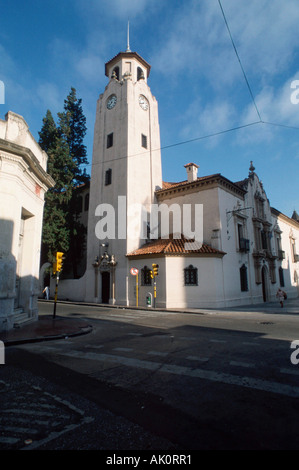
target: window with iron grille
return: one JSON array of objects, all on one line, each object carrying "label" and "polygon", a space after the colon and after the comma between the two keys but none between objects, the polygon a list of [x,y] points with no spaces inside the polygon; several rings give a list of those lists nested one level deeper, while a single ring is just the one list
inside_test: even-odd
[{"label": "window with iron grille", "polygon": [[186,286],[197,286],[198,284],[198,272],[197,268],[196,268],[191,265],[190,266],[184,269],[184,281]]},{"label": "window with iron grille", "polygon": [[281,267],[279,267],[279,275],[280,285],[281,287],[285,287],[284,276],[283,268]]},{"label": "window with iron grille", "polygon": [[241,291],[248,291],[248,282],[247,271],[247,267],[243,264],[240,269],[240,279]]}]

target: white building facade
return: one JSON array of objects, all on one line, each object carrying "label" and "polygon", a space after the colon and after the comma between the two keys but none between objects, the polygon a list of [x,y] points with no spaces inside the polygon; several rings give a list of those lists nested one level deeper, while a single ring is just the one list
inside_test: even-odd
[{"label": "white building facade", "polygon": [[[158,105],[147,83],[150,71],[150,65],[136,53],[128,50],[117,55],[104,66],[108,84],[98,100],[95,125],[92,170],[90,185],[86,271],[82,279],[60,281],[59,298],[122,305],[154,306],[168,308],[216,308],[252,304],[274,300],[279,285],[292,297],[298,296],[298,254],[299,222],[272,209],[263,187],[251,163],[248,177],[239,182],[233,182],[219,174],[206,176],[198,175],[199,165],[195,163],[186,164],[187,179],[177,183],[162,183]],[[199,246],[188,247],[188,240],[199,241],[185,225],[184,207],[189,207],[192,215],[191,225],[201,225],[201,238]],[[151,218],[154,209],[163,205],[169,212],[156,219]],[[151,279],[152,264],[159,264],[159,274],[155,279]],[[169,216],[169,229],[165,232],[163,225]],[[137,276],[131,273],[131,268],[136,268]]]},{"label": "white building facade", "polygon": [[[172,183],[164,184],[164,188],[156,193],[158,201],[172,207],[177,204],[182,208],[184,204],[193,205],[200,203],[203,205],[203,246],[198,250],[185,250],[185,244],[174,239],[153,241],[128,254],[130,264],[141,272],[138,305],[145,305],[149,292],[153,300],[156,291],[156,306],[171,308],[218,308],[254,304],[276,300],[277,288],[282,288],[290,298],[298,296],[299,290],[298,276],[299,272],[298,240],[299,234],[299,224],[297,220],[288,217],[271,207],[263,187],[251,163],[248,177],[241,182],[233,183],[219,174],[210,176],[190,178],[180,183]],[[150,276],[146,275],[146,271],[152,269],[152,264],[159,264],[159,274],[156,279],[156,289]],[[136,300],[136,290],[133,279],[131,287],[131,304]],[[187,164],[187,173],[191,167],[193,174],[195,164]]]},{"label": "white building facade", "polygon": [[47,155],[39,146],[30,133],[28,126],[23,117],[12,112],[8,112],[5,120],[0,120],[0,261],[0,331],[10,330],[20,322],[36,320],[38,316],[37,299],[40,294],[39,275],[40,252],[44,199],[45,192],[54,185],[54,181],[47,173]]}]

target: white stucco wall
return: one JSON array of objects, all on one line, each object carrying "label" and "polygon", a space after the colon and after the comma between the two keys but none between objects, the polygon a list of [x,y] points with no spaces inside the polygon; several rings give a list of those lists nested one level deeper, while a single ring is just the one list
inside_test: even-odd
[{"label": "white stucco wall", "polygon": [[[296,254],[299,255],[299,223],[287,217],[282,214],[277,216],[272,214],[273,225],[278,227],[281,232],[280,236],[281,238],[281,249],[284,253],[284,258],[281,260],[277,260],[277,270],[281,266],[283,270],[283,275],[285,286],[282,288],[287,292],[290,297],[295,297],[299,295],[299,261],[294,260],[292,245],[294,241]],[[277,245],[273,238],[273,249],[277,254]],[[277,275],[277,283],[279,286],[279,275]]]},{"label": "white stucco wall", "polygon": [[34,141],[23,118],[9,111],[5,121],[0,121],[0,192],[0,222],[1,226],[0,231],[0,329],[12,329],[15,309],[23,312],[32,317],[37,317],[37,298],[39,294],[39,268],[42,224],[44,200],[44,194],[54,183],[45,170],[47,162],[47,156]]}]

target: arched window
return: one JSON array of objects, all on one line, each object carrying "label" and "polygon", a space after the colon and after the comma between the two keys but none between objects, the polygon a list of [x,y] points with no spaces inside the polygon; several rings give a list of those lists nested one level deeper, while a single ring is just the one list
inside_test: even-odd
[{"label": "arched window", "polygon": [[115,79],[119,80],[119,67],[117,66],[113,69],[111,77],[113,78],[117,78]]},{"label": "arched window", "polygon": [[140,79],[144,79],[144,73],[141,67],[137,67],[137,80],[139,81]]},{"label": "arched window", "polygon": [[192,265],[188,265],[190,266],[184,269],[184,280],[185,286],[197,286],[198,284],[198,269],[192,266]]},{"label": "arched window", "polygon": [[248,284],[247,271],[247,267],[243,264],[240,269],[240,279],[241,291],[248,291]]},{"label": "arched window", "polygon": [[144,286],[151,286],[152,284],[151,271],[147,266],[143,266],[145,267],[141,269],[141,285]]},{"label": "arched window", "polygon": [[280,285],[281,287],[285,287],[284,278],[284,274],[283,269],[280,265],[279,270],[279,275]]}]

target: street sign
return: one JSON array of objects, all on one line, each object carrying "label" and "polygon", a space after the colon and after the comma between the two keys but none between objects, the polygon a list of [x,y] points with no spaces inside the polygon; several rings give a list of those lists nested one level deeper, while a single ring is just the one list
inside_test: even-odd
[{"label": "street sign", "polygon": [[139,270],[136,268],[131,268],[130,272],[132,276],[133,275],[135,276],[138,275]]}]

